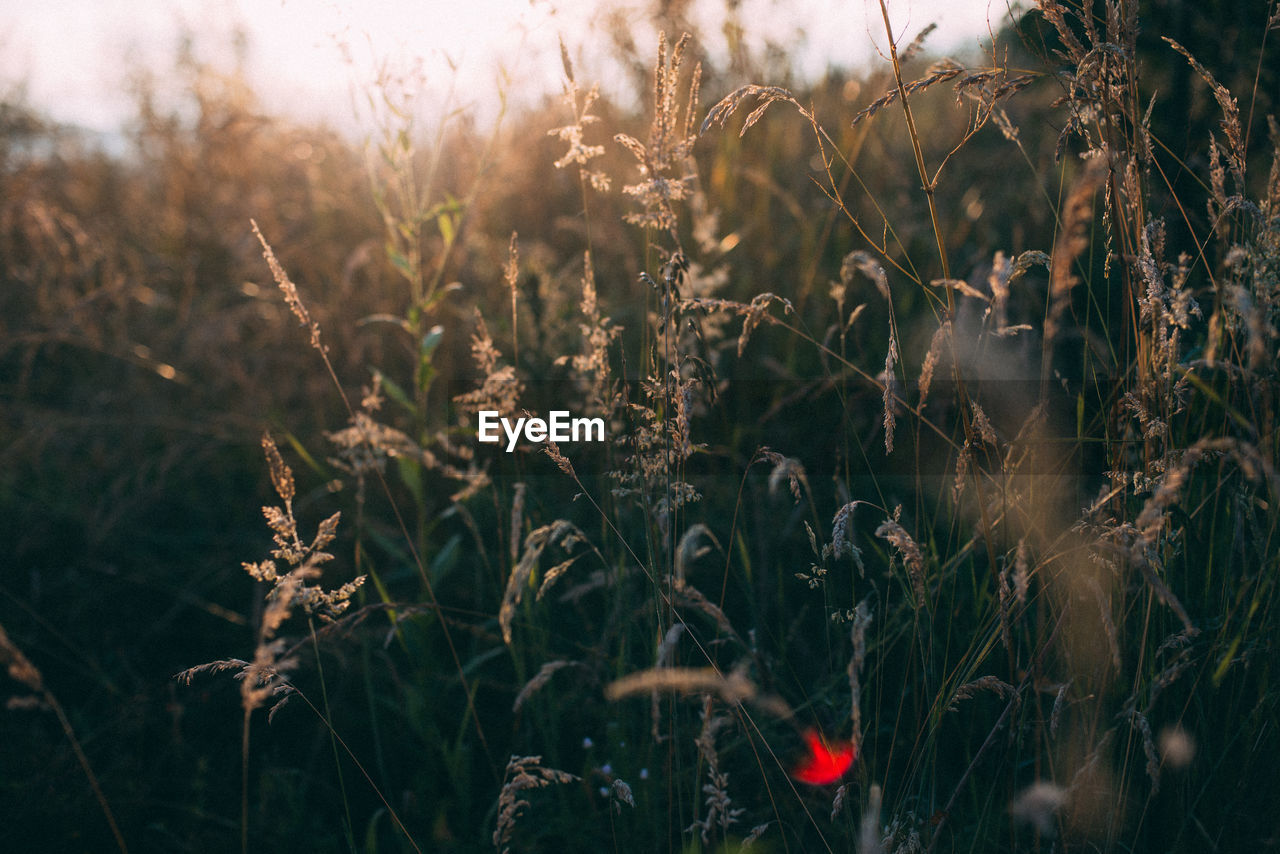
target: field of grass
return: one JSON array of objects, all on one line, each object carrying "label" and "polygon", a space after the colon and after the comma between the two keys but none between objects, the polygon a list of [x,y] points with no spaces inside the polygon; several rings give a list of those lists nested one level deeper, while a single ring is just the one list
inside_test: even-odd
[{"label": "field of grass", "polygon": [[[794,79],[781,44],[755,56],[736,35],[752,27],[726,6],[729,57],[708,55],[679,4],[655,4],[656,43],[613,32],[618,61],[635,72],[635,109],[602,96],[563,45],[565,90],[484,127],[450,103],[424,118],[392,75],[367,95],[365,143],[262,115],[245,83],[182,56],[168,74],[186,93],[175,107],[140,79],[126,155],[107,154],[18,101],[0,103],[0,653],[6,669],[0,800],[12,851],[293,851],[1250,852],[1280,849],[1280,791],[1270,764],[1280,751],[1280,388],[1280,9],[1275,2],[1144,3],[1044,0],[1001,30],[985,53],[947,58],[883,11],[884,56],[865,73]],[[480,441],[481,413],[545,418],[554,410],[601,421],[605,441]]]}]

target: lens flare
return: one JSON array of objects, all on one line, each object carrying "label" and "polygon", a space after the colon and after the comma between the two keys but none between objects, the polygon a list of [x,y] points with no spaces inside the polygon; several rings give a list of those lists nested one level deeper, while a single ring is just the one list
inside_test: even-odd
[{"label": "lens flare", "polygon": [[792,772],[792,777],[799,782],[815,785],[826,785],[838,781],[850,768],[855,758],[855,749],[852,742],[829,743],[814,729],[807,729],[803,735],[809,753]]}]

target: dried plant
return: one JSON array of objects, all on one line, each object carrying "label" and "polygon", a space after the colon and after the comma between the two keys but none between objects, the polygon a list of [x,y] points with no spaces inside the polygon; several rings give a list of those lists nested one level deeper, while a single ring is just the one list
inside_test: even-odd
[{"label": "dried plant", "polygon": [[917,543],[899,522],[901,506],[895,512],[894,518],[885,520],[876,530],[875,535],[886,540],[896,549],[906,568],[915,594],[915,605],[917,609],[927,607],[926,570],[923,555]]},{"label": "dried plant", "polygon": [[957,710],[961,701],[973,698],[981,691],[990,691],[1003,698],[1013,698],[1016,694],[1016,689],[1012,686],[995,676],[988,675],[964,684],[958,687],[947,710],[952,711]]},{"label": "dried plant", "polygon": [[584,187],[589,186],[598,192],[607,192],[610,188],[610,179],[607,173],[589,167],[590,162],[606,153],[603,145],[585,143],[584,139],[587,126],[600,120],[590,113],[591,109],[599,98],[598,85],[585,92],[580,89],[576,80],[568,50],[561,39],[560,48],[563,68],[565,73],[564,98],[572,113],[574,121],[568,125],[550,130],[548,134],[557,137],[569,145],[568,152],[553,164],[559,170],[574,164],[578,166],[580,180]]},{"label": "dried plant", "polygon": [[727,704],[737,704],[758,698],[758,688],[744,675],[735,671],[726,676],[711,668],[685,668],[661,667],[628,675],[609,684],[605,690],[606,699],[614,701],[638,694],[647,694],[653,692],[675,692],[683,694],[714,694]]},{"label": "dried plant", "polygon": [[525,537],[523,551],[519,561],[513,568],[508,578],[499,613],[499,622],[504,642],[510,646],[512,640],[512,624],[517,608],[522,600],[530,578],[547,546],[558,545],[567,552],[585,538],[576,526],[564,520],[558,520],[533,530]]},{"label": "dried plant", "polygon": [[674,233],[677,217],[673,203],[682,201],[689,196],[694,173],[689,169],[692,147],[697,138],[693,130],[701,79],[701,63],[696,65],[691,75],[682,121],[679,115],[679,86],[684,56],[690,37],[685,33],[669,51],[666,36],[664,31],[659,36],[657,65],[654,72],[653,117],[647,144],[625,134],[617,134],[614,139],[635,157],[642,179],[640,183],[625,186],[623,192],[636,198],[642,208],[642,212],[627,214],[627,221],[645,228]]},{"label": "dried plant", "polygon": [[860,747],[863,733],[861,710],[861,678],[866,656],[866,634],[873,617],[871,606],[865,598],[855,607],[850,632],[853,651],[847,667],[850,693],[850,716],[855,747]]},{"label": "dried plant", "polygon": [[477,309],[475,316],[476,320],[476,331],[472,337],[472,355],[483,377],[480,388],[455,396],[454,401],[467,412],[490,410],[502,413],[511,413],[519,411],[519,400],[524,391],[524,384],[517,378],[514,365],[499,365],[502,354],[496,347],[482,315]]},{"label": "dried plant", "polygon": [[833,558],[837,560],[847,554],[852,558],[859,570],[860,574],[866,574],[861,551],[855,541],[853,526],[854,513],[858,504],[863,503],[859,501],[853,501],[847,503],[839,509],[833,518],[832,525],[831,553]]},{"label": "dried plant", "polygon": [[273,534],[272,559],[242,565],[253,579],[271,584],[257,631],[253,660],[230,659],[211,662],[184,670],[175,677],[189,685],[196,675],[231,671],[240,682],[241,703],[243,708],[242,759],[241,847],[248,850],[248,806],[250,722],[253,712],[271,702],[269,721],[298,690],[287,676],[300,665],[295,651],[278,633],[296,608],[330,622],[347,610],[351,599],[367,578],[362,575],[329,592],[308,583],[322,575],[322,566],[334,557],[324,550],[336,536],[339,512],[321,522],[310,544],[302,542],[292,505],[297,491],[293,475],[270,435],[264,433],[261,441],[272,484],[284,506],[266,506],[261,509]]},{"label": "dried plant", "polygon": [[591,254],[587,251],[583,256],[582,297],[579,307],[584,321],[580,325],[582,340],[582,353],[571,356],[559,356],[555,364],[570,364],[575,372],[583,378],[589,389],[588,401],[591,412],[608,413],[612,397],[610,393],[611,378],[609,349],[622,331],[621,327],[613,323],[609,317],[603,316],[600,308]]},{"label": "dried plant", "polygon": [[251,220],[252,230],[263,248],[263,254],[275,280],[284,297],[286,304],[302,326],[308,330],[311,346],[323,354],[326,350],[321,341],[321,333],[319,323],[313,320],[294,283],[278,261],[272,249],[259,229],[256,221]]},{"label": "dried plant", "polygon": [[497,823],[492,839],[495,849],[504,854],[512,850],[507,846],[512,840],[517,820],[525,810],[532,806],[525,798],[525,793],[554,784],[568,784],[580,778],[563,771],[542,767],[542,756],[520,756],[512,755],[507,765],[504,779],[497,805],[498,814]]},{"label": "dried plant", "polygon": [[526,683],[517,695],[512,706],[512,712],[519,712],[522,706],[536,693],[546,686],[556,672],[568,667],[583,666],[577,662],[562,660],[558,660],[544,663],[540,668],[537,674]]},{"label": "dried plant", "polygon": [[697,830],[704,845],[710,843],[713,830],[718,829],[722,839],[727,837],[730,827],[738,821],[746,809],[734,806],[728,791],[729,774],[721,769],[716,740],[718,732],[732,722],[730,718],[714,714],[712,697],[706,696],[702,711],[702,727],[695,741],[699,755],[705,764],[707,781],[702,788],[705,798],[706,815],[686,828],[686,832]]}]

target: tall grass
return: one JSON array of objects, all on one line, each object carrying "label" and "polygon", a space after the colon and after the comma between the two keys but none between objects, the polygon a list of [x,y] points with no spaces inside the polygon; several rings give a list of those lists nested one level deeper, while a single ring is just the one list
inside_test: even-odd
[{"label": "tall grass", "polygon": [[[1265,847],[1277,834],[1267,758],[1276,752],[1277,508],[1276,356],[1280,330],[1280,134],[1270,113],[1277,67],[1262,10],[1241,56],[1251,73],[1202,61],[1183,33],[1161,42],[1159,11],[1125,3],[1043,0],[978,57],[929,58],[929,27],[908,41],[882,4],[884,66],[802,87],[717,69],[691,36],[658,38],[643,116],[628,116],[588,82],[563,44],[564,98],[484,134],[446,117],[426,145],[393,88],[370,95],[379,126],[363,170],[372,200],[356,212],[336,204],[292,222],[269,200],[209,232],[262,311],[305,392],[272,417],[266,451],[272,557],[242,565],[253,612],[174,691],[183,706],[222,704],[221,765],[183,795],[202,817],[165,819],[223,847],[336,850],[1227,851]],[[479,411],[545,414],[554,408],[606,420],[606,443],[525,443],[514,454],[477,441]],[[64,227],[39,233],[104,253],[34,251],[5,275],[64,301],[54,257],[86,274],[147,260]],[[161,162],[181,162],[183,138],[151,117]],[[111,825],[112,780],[80,757]],[[240,678],[238,699],[217,692],[225,669]],[[171,382],[198,362],[171,357]],[[358,220],[356,246],[335,235]],[[289,155],[267,146],[263,168]]]}]

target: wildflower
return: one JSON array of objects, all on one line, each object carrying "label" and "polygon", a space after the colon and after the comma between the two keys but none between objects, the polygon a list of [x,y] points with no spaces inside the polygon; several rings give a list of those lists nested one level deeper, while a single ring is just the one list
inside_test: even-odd
[{"label": "wildflower", "polygon": [[856,752],[853,742],[845,742],[834,744],[829,743],[814,729],[808,729],[803,733],[809,753],[804,759],[792,772],[792,777],[798,781],[814,785],[827,785],[840,779],[852,765]]}]

